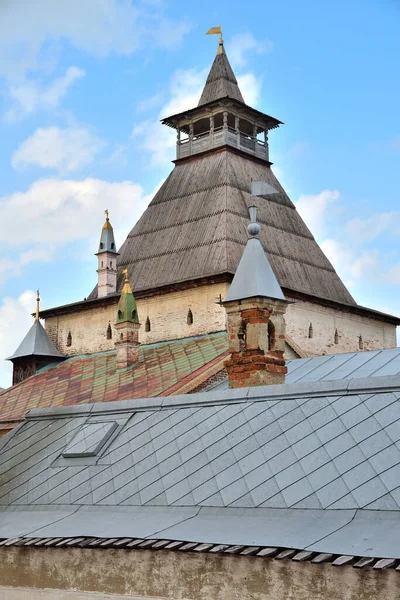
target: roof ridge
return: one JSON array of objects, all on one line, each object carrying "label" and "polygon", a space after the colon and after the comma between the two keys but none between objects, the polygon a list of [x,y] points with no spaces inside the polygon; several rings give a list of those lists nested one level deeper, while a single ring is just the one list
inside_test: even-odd
[{"label": "roof ridge", "polygon": [[230,389],[228,399],[226,390],[218,391],[200,392],[188,395],[164,396],[107,402],[101,402],[90,404],[33,409],[26,414],[26,420],[47,419],[52,416],[56,418],[63,414],[73,415],[74,413],[93,412],[100,416],[103,413],[134,412],[168,410],[179,408],[191,408],[199,406],[227,405],[260,402],[292,401],[307,398],[335,397],[349,393],[356,394],[367,394],[372,391],[377,394],[384,394],[392,390],[400,390],[400,374],[396,375],[371,377],[357,379],[306,381],[264,386]]}]

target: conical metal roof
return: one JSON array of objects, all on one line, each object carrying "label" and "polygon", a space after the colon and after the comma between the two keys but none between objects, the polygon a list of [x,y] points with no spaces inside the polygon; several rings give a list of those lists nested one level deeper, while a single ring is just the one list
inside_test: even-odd
[{"label": "conical metal roof", "polygon": [[253,237],[248,240],[226,297],[225,302],[240,300],[247,298],[258,297],[263,297],[285,301],[286,300],[266,254],[259,239]]},{"label": "conical metal roof", "polygon": [[198,105],[199,106],[215,100],[227,97],[232,98],[244,103],[244,100],[238,85],[237,81],[225,52],[223,46],[220,46],[221,50],[217,53],[210,71]]},{"label": "conical metal roof", "polygon": [[19,358],[31,356],[39,356],[52,357],[56,359],[65,358],[57,349],[38,319],[34,323],[17,349],[13,355],[7,358],[7,360],[13,360]]},{"label": "conical metal roof", "polygon": [[106,221],[102,229],[100,241],[99,245],[98,254],[105,252],[109,252],[117,254],[114,236],[113,228],[109,220],[108,211],[106,211]]}]

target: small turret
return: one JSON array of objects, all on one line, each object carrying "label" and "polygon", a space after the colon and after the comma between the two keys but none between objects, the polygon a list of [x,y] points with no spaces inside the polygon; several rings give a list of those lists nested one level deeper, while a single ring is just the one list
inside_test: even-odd
[{"label": "small turret", "polygon": [[121,271],[125,276],[125,280],[118,306],[117,319],[115,325],[117,332],[117,338],[115,343],[116,351],[116,368],[121,369],[126,368],[138,361],[140,344],[139,339],[139,330],[140,326],[137,309],[136,301],[133,295],[129,282],[127,269]]},{"label": "small turret", "polygon": [[116,292],[117,278],[117,257],[119,254],[116,250],[113,228],[109,220],[109,215],[108,210],[105,210],[106,220],[102,229],[98,252],[96,255],[98,258],[98,297],[103,297]]},{"label": "small turret", "polygon": [[248,232],[251,236],[246,245],[235,275],[223,304],[227,312],[227,323],[230,357],[226,362],[230,388],[276,384],[284,383],[287,370],[283,356],[285,348],[285,326],[284,315],[287,303],[279,284],[260,241],[257,237],[261,228],[256,221],[256,206],[251,206],[250,211],[251,222],[248,227]]},{"label": "small turret", "polygon": [[13,364],[13,385],[22,381],[35,374],[40,369],[51,363],[62,361],[66,358],[57,349],[40,322],[39,317],[40,294],[38,289],[37,294],[35,319],[34,323],[17,349],[12,356],[8,358]]}]

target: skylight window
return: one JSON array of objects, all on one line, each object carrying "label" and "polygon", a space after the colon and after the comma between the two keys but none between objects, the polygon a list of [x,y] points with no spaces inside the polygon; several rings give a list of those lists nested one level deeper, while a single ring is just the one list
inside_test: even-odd
[{"label": "skylight window", "polygon": [[96,423],[86,423],[73,438],[62,453],[63,458],[73,458],[92,457],[96,456],[118,426],[117,422],[98,422]]}]

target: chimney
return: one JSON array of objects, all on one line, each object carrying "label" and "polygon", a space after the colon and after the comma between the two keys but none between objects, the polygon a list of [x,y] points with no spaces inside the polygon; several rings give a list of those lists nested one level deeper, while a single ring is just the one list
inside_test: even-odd
[{"label": "chimney", "polygon": [[286,300],[260,241],[257,236],[261,228],[256,222],[256,206],[250,207],[251,222],[247,229],[250,235],[233,280],[223,303],[227,313],[227,323],[230,357],[225,363],[227,369],[230,388],[276,384],[284,384],[287,371],[284,358],[285,342],[285,323],[284,316],[287,304]]},{"label": "chimney", "polygon": [[121,272],[125,275],[125,280],[118,306],[117,320],[115,326],[117,333],[117,337],[115,342],[116,354],[116,370],[127,368],[138,361],[140,344],[139,339],[139,332],[140,326],[135,298],[134,297],[129,282],[127,270],[126,269]]}]

